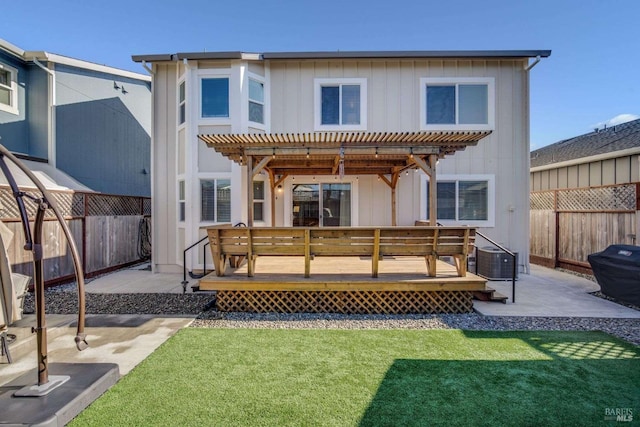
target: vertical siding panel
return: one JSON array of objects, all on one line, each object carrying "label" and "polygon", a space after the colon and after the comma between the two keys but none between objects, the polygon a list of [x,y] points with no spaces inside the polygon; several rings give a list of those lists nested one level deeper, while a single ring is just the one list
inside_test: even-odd
[{"label": "vertical siding panel", "polygon": [[283,94],[283,104],[284,119],[287,131],[292,132],[298,132],[300,129],[300,108],[298,96],[300,92],[300,81],[299,77],[300,73],[300,68],[299,63],[293,62],[288,62],[286,65],[284,86],[286,90]]},{"label": "vertical siding panel", "polygon": [[369,119],[368,128],[372,131],[378,132],[387,129],[387,120],[386,107],[387,103],[386,84],[386,67],[384,62],[372,62],[371,79],[368,84],[369,110]]},{"label": "vertical siding panel", "polygon": [[602,166],[601,162],[591,162],[589,165],[589,180],[590,186],[598,186],[602,185]]},{"label": "vertical siding panel", "polygon": [[640,155],[635,155],[633,156],[632,156],[630,161],[631,173],[631,182],[640,182]]},{"label": "vertical siding panel", "polygon": [[578,181],[577,186],[580,187],[587,187],[590,185],[589,180],[590,179],[589,166],[588,164],[581,164],[578,168]]},{"label": "vertical siding panel", "polygon": [[314,99],[314,81],[315,67],[313,62],[304,62],[300,64],[300,77],[299,81],[300,89],[300,96],[299,101],[301,109],[301,114],[299,118],[300,122],[300,132],[312,132],[314,129],[314,116],[315,112]]},{"label": "vertical siding panel", "polygon": [[546,170],[547,171],[541,171],[541,182],[539,190],[546,190],[551,189],[550,178],[550,171]]},{"label": "vertical siding panel", "polygon": [[419,126],[416,115],[416,97],[419,97],[419,92],[418,81],[415,77],[414,61],[401,61],[400,79],[399,104],[400,117],[399,126],[395,131],[401,131],[409,129],[419,129]]},{"label": "vertical siding panel", "polygon": [[619,184],[623,183],[627,183],[631,182],[631,157],[628,156],[615,159],[615,183]]},{"label": "vertical siding panel", "polygon": [[374,128],[373,119],[374,115],[371,110],[376,107],[375,106],[372,101],[372,91],[371,87],[372,83],[372,63],[369,61],[363,61],[358,63],[357,64],[357,68],[355,76],[362,78],[366,78],[367,84],[367,130],[369,131]]},{"label": "vertical siding panel", "polygon": [[284,81],[284,64],[277,62],[272,62],[270,65],[271,71],[270,75],[271,83],[270,81],[271,93],[271,128],[274,133],[281,133],[285,129],[284,114],[283,108],[285,88]]},{"label": "vertical siding panel", "polygon": [[567,167],[567,182],[568,188],[574,188],[578,187],[579,180],[578,177],[578,168],[577,164],[572,166]]},{"label": "vertical siding panel", "polygon": [[401,102],[400,95],[400,63],[397,61],[387,61],[386,77],[386,102],[385,106],[386,110],[387,124],[386,129],[392,131],[400,129],[400,106]]},{"label": "vertical siding panel", "polygon": [[567,169],[568,168],[564,167],[563,168],[559,168],[557,171],[558,179],[558,188],[568,188],[568,178]]},{"label": "vertical siding panel", "polygon": [[616,172],[615,171],[616,164],[615,159],[610,159],[602,161],[602,185],[610,185],[615,183]]}]

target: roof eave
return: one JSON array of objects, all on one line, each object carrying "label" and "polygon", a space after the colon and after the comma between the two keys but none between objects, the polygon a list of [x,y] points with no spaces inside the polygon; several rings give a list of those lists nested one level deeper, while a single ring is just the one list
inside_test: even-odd
[{"label": "roof eave", "polygon": [[254,53],[237,51],[221,52],[180,52],[176,54],[162,54],[132,55],[133,62],[163,62],[181,60],[265,60],[318,59],[403,59],[421,58],[428,59],[460,58],[468,59],[472,58],[513,59],[522,59],[539,57],[544,58],[551,56],[551,50],[450,50],[448,51],[330,51],[308,52],[276,52]]},{"label": "roof eave", "polygon": [[278,60],[279,59],[375,59],[398,58],[431,58],[435,59],[446,58],[488,58],[505,59],[543,57],[549,57],[551,54],[551,50],[495,50],[473,51],[467,50],[461,51],[452,50],[450,51],[352,51],[298,52],[267,52],[262,55],[264,59]]}]

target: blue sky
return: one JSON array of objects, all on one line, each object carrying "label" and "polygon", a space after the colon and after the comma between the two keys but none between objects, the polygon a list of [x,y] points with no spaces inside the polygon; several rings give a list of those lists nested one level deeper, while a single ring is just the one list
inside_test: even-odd
[{"label": "blue sky", "polygon": [[21,0],[3,8],[0,37],[25,50],[41,50],[143,73],[142,66],[131,61],[132,54],[169,53],[203,51],[245,51],[250,52],[347,50],[455,50],[552,49],[552,57],[542,60],[531,72],[531,147],[535,149],[566,138],[586,133],[623,114],[640,117],[640,0],[432,0],[358,1],[252,0],[226,1],[185,0],[37,1]]}]

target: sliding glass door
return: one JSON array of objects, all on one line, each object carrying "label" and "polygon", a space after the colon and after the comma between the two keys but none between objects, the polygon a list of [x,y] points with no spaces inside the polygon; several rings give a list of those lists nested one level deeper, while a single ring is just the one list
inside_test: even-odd
[{"label": "sliding glass door", "polygon": [[292,188],[292,200],[293,226],[313,227],[318,226],[351,226],[351,183],[315,183],[313,184],[295,184]]}]

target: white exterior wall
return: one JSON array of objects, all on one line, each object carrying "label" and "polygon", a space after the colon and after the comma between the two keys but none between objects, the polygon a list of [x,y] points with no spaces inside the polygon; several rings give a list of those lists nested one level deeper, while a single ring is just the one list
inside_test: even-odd
[{"label": "white exterior wall", "polygon": [[[318,61],[272,61],[269,65],[271,76],[271,128],[273,133],[314,132],[314,78],[367,78],[367,131],[419,131],[421,119],[420,77],[448,77],[454,78],[478,77],[495,79],[495,128],[492,134],[479,142],[478,146],[469,148],[439,162],[437,175],[492,175],[495,183],[495,212],[492,226],[479,229],[482,233],[518,252],[523,270],[528,271],[529,245],[529,175],[529,112],[528,79],[524,61],[504,60],[378,60]],[[357,225],[391,225],[391,192],[388,186],[374,177],[359,177],[356,184],[359,188]],[[412,225],[416,219],[426,219],[426,193],[423,174],[410,172],[408,176],[402,175],[396,192],[398,209],[397,225]],[[479,239],[480,246],[488,244]]]},{"label": "white exterior wall", "polygon": [[[495,79],[495,130],[477,145],[438,162],[438,175],[489,175],[493,176],[495,201],[492,225],[479,230],[518,253],[522,270],[528,271],[529,245],[529,144],[528,79],[524,60],[365,60],[335,61],[317,60],[253,62],[239,61],[205,62],[189,61],[188,65],[156,65],[154,101],[154,168],[163,172],[154,174],[154,268],[158,270],[181,269],[183,248],[205,235],[200,228],[210,224],[200,223],[199,179],[225,177],[232,178],[232,222],[246,221],[246,201],[242,194],[245,176],[241,169],[210,149],[197,139],[197,133],[238,133],[261,132],[285,133],[314,131],[314,78],[365,78],[367,82],[367,131],[420,131],[421,114],[420,79],[427,77],[478,77]],[[352,183],[353,225],[391,225],[391,189],[375,176],[344,177]],[[230,79],[230,119],[199,120],[199,78],[208,73],[227,75]],[[425,179],[422,173],[402,174],[397,190],[397,225],[412,225],[416,219],[424,219],[426,203]],[[247,117],[248,75],[265,80],[265,127],[250,126]],[[183,68],[187,89],[187,122],[180,130],[184,133],[184,156],[178,152],[177,101],[178,67]],[[284,192],[276,199],[276,225],[290,225],[291,177],[284,184]],[[182,224],[177,223],[177,179],[184,179],[187,186],[187,220]],[[187,261],[188,268],[202,268],[201,251],[194,251]],[[270,225],[269,186],[265,184],[265,223]],[[178,175],[177,159],[185,158],[184,174]],[[313,177],[296,177],[295,182],[311,181]],[[178,228],[184,237],[177,242]],[[478,238],[478,244],[483,246],[487,243]],[[264,175],[255,179],[269,180]]]}]

